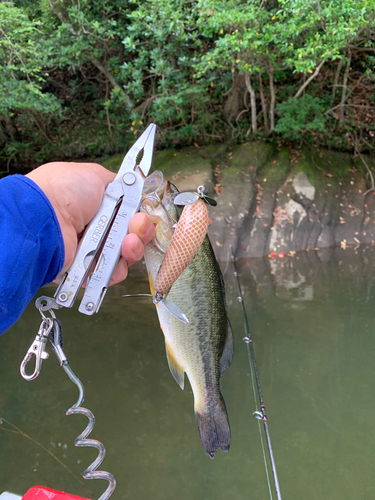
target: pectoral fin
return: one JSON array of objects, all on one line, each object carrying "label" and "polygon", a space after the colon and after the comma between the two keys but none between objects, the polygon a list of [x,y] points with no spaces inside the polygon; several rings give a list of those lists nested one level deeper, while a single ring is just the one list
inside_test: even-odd
[{"label": "pectoral fin", "polygon": [[177,362],[172,351],[172,350],[168,344],[166,342],[166,353],[169,367],[172,374],[174,378],[183,391],[184,388],[184,370]]},{"label": "pectoral fin", "polygon": [[231,326],[229,320],[228,321],[228,328],[227,335],[223,351],[223,353],[220,360],[220,376],[221,376],[226,372],[230,365],[233,357],[234,347],[234,340],[232,331]]},{"label": "pectoral fin", "polygon": [[150,289],[152,295],[155,295],[154,283],[151,273],[149,272],[148,274]]}]

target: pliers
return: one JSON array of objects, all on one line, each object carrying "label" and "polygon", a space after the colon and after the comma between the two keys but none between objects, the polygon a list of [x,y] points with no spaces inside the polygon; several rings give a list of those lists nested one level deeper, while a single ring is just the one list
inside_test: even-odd
[{"label": "pliers", "polygon": [[[153,154],[156,126],[151,124],[128,151],[113,182],[107,186],[100,208],[86,229],[79,243],[73,263],[64,276],[53,298],[40,297],[39,306],[42,311],[64,307],[72,307],[86,277],[87,281],[83,298],[79,307],[79,311],[87,315],[91,315],[98,311],[109,285],[112,275],[120,257],[123,239],[127,235],[130,219],[138,211],[141,202],[144,180],[147,176],[151,167]],[[94,259],[97,259],[96,267],[89,275]]]}]

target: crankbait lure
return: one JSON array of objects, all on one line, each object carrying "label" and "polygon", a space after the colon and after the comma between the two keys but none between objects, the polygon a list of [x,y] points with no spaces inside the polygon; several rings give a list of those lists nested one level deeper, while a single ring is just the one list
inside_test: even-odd
[{"label": "crankbait lure", "polygon": [[186,205],[183,210],[163,261],[154,284],[155,291],[160,294],[166,293],[180,276],[194,257],[201,245],[207,233],[209,220],[207,207],[201,199],[197,199],[194,203]]}]

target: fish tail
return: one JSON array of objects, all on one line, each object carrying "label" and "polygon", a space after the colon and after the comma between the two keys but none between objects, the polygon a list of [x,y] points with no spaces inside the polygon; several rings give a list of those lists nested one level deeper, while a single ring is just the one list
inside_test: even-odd
[{"label": "fish tail", "polygon": [[231,435],[227,412],[224,400],[220,394],[216,402],[206,412],[200,413],[196,410],[195,414],[197,427],[203,447],[211,459],[215,458],[216,450],[221,449],[225,452],[229,451]]}]

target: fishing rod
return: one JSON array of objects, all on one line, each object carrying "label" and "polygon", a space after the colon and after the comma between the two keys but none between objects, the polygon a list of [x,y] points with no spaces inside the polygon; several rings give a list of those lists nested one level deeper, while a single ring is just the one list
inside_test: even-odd
[{"label": "fishing rod", "polygon": [[[273,452],[266,413],[266,411],[260,384],[259,374],[258,372],[253,344],[244,302],[242,290],[238,272],[232,248],[231,249],[231,259],[234,269],[234,275],[237,281],[239,293],[238,299],[242,308],[244,319],[244,326],[245,336],[243,339],[247,345],[249,354],[250,362],[255,377],[259,401],[260,409],[262,411],[255,411],[252,415],[256,418],[263,421],[264,430],[269,454],[269,457],[272,469],[277,500],[282,500],[276,467]],[[268,472],[266,467],[267,476],[268,478]]]}]

